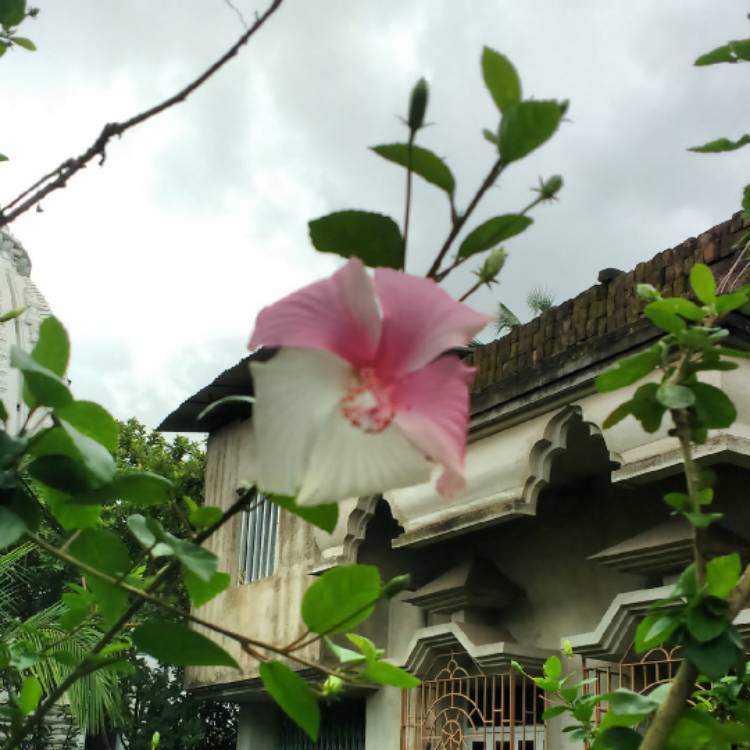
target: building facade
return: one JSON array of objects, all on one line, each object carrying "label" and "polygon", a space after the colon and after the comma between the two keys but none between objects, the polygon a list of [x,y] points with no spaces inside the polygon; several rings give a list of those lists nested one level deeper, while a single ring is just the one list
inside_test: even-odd
[{"label": "building facade", "polygon": [[[256,664],[231,641],[221,643],[241,663],[242,671],[195,667],[187,674],[191,689],[243,705],[238,750],[290,750],[296,748],[391,750],[560,750],[578,745],[566,742],[563,717],[543,722],[544,695],[510,668],[514,659],[532,673],[569,638],[575,655],[565,665],[595,679],[602,690],[623,686],[643,691],[670,679],[680,655],[660,650],[640,657],[631,648],[635,625],[651,603],[663,597],[691,557],[690,529],[670,515],[660,497],[683,486],[679,448],[665,426],[649,435],[631,417],[603,432],[602,421],[632,390],[598,394],[592,382],[615,361],[652,343],[660,333],[642,318],[636,283],[651,283],[666,295],[686,295],[689,270],[695,262],[705,262],[721,277],[737,259],[735,244],[744,229],[738,216],[623,273],[607,273],[605,280],[489,344],[471,349],[466,356],[477,368],[466,464],[467,488],[453,498],[439,498],[429,484],[342,502],[338,527],[329,535],[265,504],[228,525],[209,543],[232,578],[232,587],[199,610],[202,616],[264,639],[289,643],[303,632],[299,611],[302,595],[317,574],[339,563],[376,563],[385,577],[410,572],[413,587],[379,606],[362,630],[396,662],[420,676],[423,685],[408,692],[389,687],[355,692],[325,710],[320,742],[312,746],[278,711],[260,686]],[[733,550],[750,555],[750,511],[743,492],[750,480],[750,361],[735,370],[710,375],[736,403],[739,417],[731,428],[716,431],[697,451],[699,460],[718,471],[717,506],[726,516],[708,535],[712,554]],[[209,430],[206,502],[227,508],[241,480],[251,478],[252,414],[229,407],[214,414]],[[251,391],[247,362],[243,361],[187,401],[162,423],[162,430],[206,430],[196,419],[202,408],[224,395]],[[734,313],[727,320],[733,346],[750,350],[750,318]],[[304,654],[310,661],[329,658],[315,643]],[[736,620],[741,631],[750,635],[750,610]]]}]

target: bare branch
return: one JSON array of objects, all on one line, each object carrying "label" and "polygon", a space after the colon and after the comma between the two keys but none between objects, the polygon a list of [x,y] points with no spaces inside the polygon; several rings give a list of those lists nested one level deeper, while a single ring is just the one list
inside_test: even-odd
[{"label": "bare branch", "polygon": [[45,175],[7,204],[0,209],[0,227],[6,226],[34,206],[52,192],[65,187],[69,179],[87,166],[89,162],[98,157],[99,165],[103,164],[106,158],[106,149],[111,139],[150,119],[185,100],[231,60],[282,4],[283,0],[274,0],[269,6],[242,35],[233,46],[200,75],[175,94],[156,105],[122,122],[109,123],[104,126],[96,140],[81,155],[66,160],[55,169]]}]

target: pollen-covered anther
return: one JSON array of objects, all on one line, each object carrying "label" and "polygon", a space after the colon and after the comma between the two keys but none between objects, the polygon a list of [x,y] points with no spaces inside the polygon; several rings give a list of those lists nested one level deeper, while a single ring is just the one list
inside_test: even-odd
[{"label": "pollen-covered anther", "polygon": [[377,433],[383,431],[393,420],[395,412],[392,396],[392,388],[382,383],[372,368],[363,368],[353,374],[341,403],[342,412],[350,423],[367,433]]}]

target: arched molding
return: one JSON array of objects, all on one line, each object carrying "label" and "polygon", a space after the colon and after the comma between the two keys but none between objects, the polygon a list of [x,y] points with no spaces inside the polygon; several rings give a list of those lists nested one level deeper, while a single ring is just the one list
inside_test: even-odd
[{"label": "arched molding", "polygon": [[582,406],[573,404],[565,407],[550,419],[541,438],[533,446],[529,455],[529,471],[523,490],[523,503],[531,512],[535,512],[540,493],[550,484],[555,459],[570,447],[571,434],[576,427],[583,426],[586,432],[587,439],[600,439],[607,453],[610,463],[616,466],[621,465],[622,459],[618,454],[609,450],[606,440],[600,427],[596,423],[584,420]]},{"label": "arched molding", "polygon": [[336,565],[356,563],[359,548],[364,541],[369,523],[374,516],[379,503],[385,502],[393,513],[392,507],[381,495],[370,495],[343,501],[339,505],[340,516],[338,525],[330,536],[318,529],[315,530],[316,539],[324,557],[314,569],[313,572],[321,572]]}]

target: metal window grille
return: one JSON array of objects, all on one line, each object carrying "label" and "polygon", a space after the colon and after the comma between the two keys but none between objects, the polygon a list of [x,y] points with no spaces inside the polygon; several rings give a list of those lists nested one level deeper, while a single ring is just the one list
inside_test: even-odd
[{"label": "metal window grille", "polygon": [[[603,694],[611,692],[619,688],[626,688],[645,695],[658,686],[672,681],[681,662],[677,647],[671,650],[658,647],[651,650],[640,658],[633,656],[635,647],[631,647],[619,663],[608,663],[592,666],[584,666],[583,677],[592,681],[585,689],[589,693]],[[605,701],[597,704],[594,718],[597,723],[601,720],[608,707]]]},{"label": "metal window grille", "polygon": [[511,671],[503,674],[485,674],[463,655],[447,655],[440,658],[436,665],[444,664],[441,669],[429,671],[435,676],[424,680],[420,687],[402,692],[402,750],[545,750],[545,729],[542,713],[544,709],[543,693],[531,682]]},{"label": "metal window grille", "polygon": [[241,525],[239,570],[241,582],[247,583],[269,577],[275,571],[278,528],[279,507],[262,495],[258,495],[253,507],[243,513]]}]

